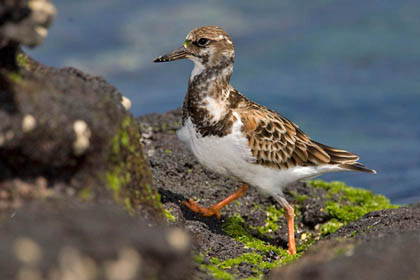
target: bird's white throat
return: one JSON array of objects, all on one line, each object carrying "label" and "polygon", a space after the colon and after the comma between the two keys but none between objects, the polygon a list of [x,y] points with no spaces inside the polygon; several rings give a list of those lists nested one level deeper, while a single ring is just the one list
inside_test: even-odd
[{"label": "bird's white throat", "polygon": [[191,73],[190,78],[190,82],[192,82],[196,76],[201,74],[205,68],[203,64],[201,62],[194,60],[193,59],[194,65],[194,67]]},{"label": "bird's white throat", "polygon": [[[229,81],[233,71],[233,63],[231,64],[227,64],[224,68],[218,69],[220,71],[214,71],[213,76],[212,74],[209,78],[213,80],[222,80]],[[191,59],[194,63],[194,67],[191,73],[189,81],[192,82],[196,76],[201,75],[206,68],[199,60],[195,59]],[[209,69],[212,70],[214,69]]]}]

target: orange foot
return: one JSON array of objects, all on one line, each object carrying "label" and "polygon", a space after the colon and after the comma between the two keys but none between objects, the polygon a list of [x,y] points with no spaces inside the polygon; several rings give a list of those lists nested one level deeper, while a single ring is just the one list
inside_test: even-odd
[{"label": "orange foot", "polygon": [[194,212],[202,215],[203,216],[211,216],[216,215],[216,216],[219,220],[221,217],[220,208],[217,208],[216,205],[214,205],[208,208],[204,207],[199,205],[191,199],[187,200],[189,201],[182,201],[183,205],[187,206],[188,208]]},{"label": "orange foot", "polygon": [[291,255],[292,255],[296,254],[296,250],[295,246],[289,246],[288,250],[288,254]]},{"label": "orange foot", "polygon": [[221,217],[220,210],[228,204],[237,199],[243,196],[246,192],[249,186],[245,184],[241,184],[239,188],[232,194],[223,200],[219,202],[208,208],[201,206],[196,203],[191,199],[187,201],[182,201],[183,205],[187,206],[190,210],[196,213],[200,214],[204,216],[211,216],[216,215],[216,217],[220,219]]}]

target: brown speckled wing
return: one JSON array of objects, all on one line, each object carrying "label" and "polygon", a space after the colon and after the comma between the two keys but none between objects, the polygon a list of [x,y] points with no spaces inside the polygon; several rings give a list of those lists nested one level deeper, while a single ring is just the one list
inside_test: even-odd
[{"label": "brown speckled wing", "polygon": [[348,169],[364,169],[362,165],[357,162],[358,156],[346,151],[326,146],[311,140],[297,125],[275,112],[257,104],[247,100],[246,104],[244,103],[239,106],[238,111],[244,125],[242,130],[247,139],[253,155],[256,159],[255,163],[283,170],[289,168],[297,166],[311,166],[325,164],[339,164]]}]

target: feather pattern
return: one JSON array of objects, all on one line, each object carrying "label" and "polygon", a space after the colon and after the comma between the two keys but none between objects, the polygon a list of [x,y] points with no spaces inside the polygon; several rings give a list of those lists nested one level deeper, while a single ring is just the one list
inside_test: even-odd
[{"label": "feather pattern", "polygon": [[286,118],[274,111],[253,102],[244,97],[237,109],[243,123],[242,132],[248,140],[252,155],[256,158],[255,163],[261,165],[282,170],[299,166],[334,165],[339,165],[344,169],[375,173],[375,171],[366,168],[361,164],[357,162],[359,156],[347,151],[327,146],[310,139],[298,126]]},{"label": "feather pattern", "polygon": [[[182,126],[177,132],[179,139],[187,145],[200,163],[214,172],[235,177],[242,182],[258,188],[261,192],[272,195],[286,210],[288,221],[289,253],[296,253],[293,218],[293,209],[284,197],[283,187],[300,180],[306,180],[329,172],[348,171],[359,171],[375,173],[358,162],[359,157],[352,153],[324,145],[312,140],[295,124],[274,111],[250,101],[229,84],[235,57],[233,41],[222,28],[215,26],[203,26],[195,29],[188,34],[184,46],[166,55],[155,58],[156,63],[184,58],[192,59],[195,66],[188,83],[188,89],[183,108]],[[210,209],[194,207],[192,201],[184,205],[198,213],[213,213]],[[219,207],[215,215],[220,216]],[[220,203],[210,208],[213,210]]]}]

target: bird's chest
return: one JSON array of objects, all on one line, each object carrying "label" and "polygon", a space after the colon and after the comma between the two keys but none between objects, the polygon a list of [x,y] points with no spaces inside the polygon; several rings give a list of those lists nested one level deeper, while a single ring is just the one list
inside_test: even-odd
[{"label": "bird's chest", "polygon": [[197,99],[192,95],[184,104],[183,113],[183,124],[185,127],[187,119],[190,119],[194,125],[196,131],[204,137],[215,135],[221,137],[231,134],[234,118],[231,111],[225,102],[217,98],[207,96]]},{"label": "bird's chest", "polygon": [[246,150],[246,138],[241,135],[236,129],[232,129],[230,133],[222,136],[212,135],[203,136],[191,120],[191,118],[184,121],[184,125],[176,132],[179,138],[190,150],[201,164],[207,168],[217,173],[227,175],[233,175],[234,171],[241,163],[246,162],[251,155],[250,151]]}]

